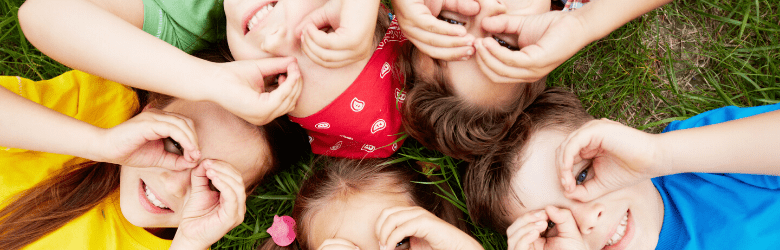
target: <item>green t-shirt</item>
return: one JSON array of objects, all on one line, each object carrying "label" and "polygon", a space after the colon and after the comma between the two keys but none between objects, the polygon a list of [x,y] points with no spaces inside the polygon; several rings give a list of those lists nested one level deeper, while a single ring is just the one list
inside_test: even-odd
[{"label": "green t-shirt", "polygon": [[148,33],[188,53],[201,49],[225,36],[225,18],[222,0],[143,0],[144,6],[144,19],[143,30]]}]

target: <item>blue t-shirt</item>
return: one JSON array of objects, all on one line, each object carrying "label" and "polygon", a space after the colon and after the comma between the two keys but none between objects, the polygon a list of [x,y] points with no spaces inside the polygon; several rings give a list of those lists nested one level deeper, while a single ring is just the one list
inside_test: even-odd
[{"label": "blue t-shirt", "polygon": [[[658,190],[664,202],[664,220],[656,249],[780,249],[780,177],[776,176],[737,174],[684,173],[653,178],[652,182]],[[703,113],[683,121],[676,121],[669,124],[663,132],[709,125],[750,116],[780,109],[780,104],[747,108],[725,107]]]}]

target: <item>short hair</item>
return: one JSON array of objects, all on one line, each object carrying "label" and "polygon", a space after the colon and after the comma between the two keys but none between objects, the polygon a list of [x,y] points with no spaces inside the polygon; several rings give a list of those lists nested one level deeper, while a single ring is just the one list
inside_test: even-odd
[{"label": "short hair", "polygon": [[548,87],[518,117],[505,137],[494,143],[486,153],[470,163],[464,174],[464,192],[466,196],[466,204],[471,218],[476,224],[502,232],[506,230],[512,222],[507,220],[509,213],[507,197],[513,198],[520,202],[511,188],[511,180],[517,170],[517,158],[525,148],[526,144],[534,133],[546,128],[554,128],[569,131],[574,130],[593,118],[585,111],[576,95],[570,92],[557,88]]},{"label": "short hair", "polygon": [[[421,77],[417,69],[412,69],[415,73],[407,74],[406,86],[407,90],[406,99],[402,109],[403,123],[406,133],[426,147],[439,151],[451,157],[468,161],[472,161],[478,156],[486,153],[490,145],[506,135],[519,113],[534,100],[539,93],[543,90],[545,83],[544,79],[533,83],[528,83],[522,92],[513,101],[499,107],[488,107],[471,103],[464,98],[456,95],[446,74],[446,62],[434,59],[434,67],[433,77]],[[408,46],[403,49],[402,58],[416,58],[416,53],[422,53],[412,46]]]}]

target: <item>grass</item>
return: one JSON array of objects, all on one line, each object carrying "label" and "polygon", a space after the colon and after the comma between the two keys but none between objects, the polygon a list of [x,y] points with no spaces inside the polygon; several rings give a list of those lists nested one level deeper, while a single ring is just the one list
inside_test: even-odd
[{"label": "grass", "polygon": [[[627,24],[606,37],[589,45],[549,75],[548,84],[572,90],[578,94],[587,110],[596,117],[606,117],[649,132],[660,132],[669,121],[684,119],[708,110],[730,105],[743,106],[756,106],[780,102],[780,16],[777,1],[757,0],[680,0],[653,11]],[[270,224],[274,214],[289,214],[300,181],[309,168],[306,164],[299,164],[274,177],[274,181],[258,189],[248,200],[245,221],[214,245],[212,249],[253,249],[268,236],[265,230]],[[22,0],[0,0],[0,75],[16,75],[36,80],[52,78],[70,69],[42,54],[26,41],[16,19],[16,12]],[[464,199],[457,170],[459,162],[436,152],[423,148],[413,141],[409,141],[400,149],[401,161],[420,161],[433,163],[443,166],[440,174],[453,186],[454,193],[441,193],[457,205],[462,206]],[[506,249],[506,239],[499,233],[476,227],[472,233],[488,249]]]}]

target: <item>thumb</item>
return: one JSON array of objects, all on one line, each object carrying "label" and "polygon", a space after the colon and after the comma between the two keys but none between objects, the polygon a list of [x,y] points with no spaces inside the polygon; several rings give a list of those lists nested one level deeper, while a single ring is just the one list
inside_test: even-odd
[{"label": "thumb", "polygon": [[200,164],[191,171],[191,177],[192,193],[195,193],[211,191],[209,187],[209,180],[206,174],[206,168]]},{"label": "thumb", "polygon": [[443,5],[443,10],[447,10],[459,13],[464,15],[471,16],[479,14],[480,8],[479,3],[475,0],[444,0]]},{"label": "thumb", "polygon": [[251,60],[255,65],[259,71],[263,76],[273,75],[278,74],[285,73],[288,65],[295,62],[297,60],[293,57],[276,57],[274,58],[268,58]]},{"label": "thumb", "polygon": [[[582,183],[582,185],[576,185],[573,190],[563,193],[568,198],[574,199],[578,200],[582,202],[587,202],[595,199],[605,194],[609,191],[598,178],[599,177],[595,177]],[[593,169],[589,170],[593,172]]]},{"label": "thumb", "polygon": [[300,38],[304,29],[311,24],[312,25],[319,29],[330,26],[338,25],[338,16],[339,18],[338,8],[333,8],[328,4],[327,4],[313,11],[303,18],[299,24],[295,29],[294,33],[296,37]]},{"label": "thumb", "polygon": [[558,232],[558,237],[565,238],[579,239],[581,236],[577,225],[570,210],[566,209],[562,209],[552,206],[546,206],[545,209],[549,219],[554,223]]},{"label": "thumb", "polygon": [[519,16],[504,14],[496,16],[487,17],[482,20],[482,28],[486,31],[492,33],[517,34],[520,34],[523,24],[526,19],[524,16]]}]

